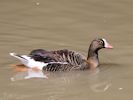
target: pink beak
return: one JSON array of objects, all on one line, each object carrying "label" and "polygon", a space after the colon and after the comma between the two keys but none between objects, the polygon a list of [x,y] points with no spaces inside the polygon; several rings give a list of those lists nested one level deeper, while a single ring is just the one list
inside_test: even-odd
[{"label": "pink beak", "polygon": [[109,49],[113,49],[113,46],[108,43],[105,47],[105,48]]}]

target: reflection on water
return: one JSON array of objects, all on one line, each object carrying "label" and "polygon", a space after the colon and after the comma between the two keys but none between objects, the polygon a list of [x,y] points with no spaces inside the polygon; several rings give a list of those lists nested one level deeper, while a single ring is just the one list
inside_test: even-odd
[{"label": "reflection on water", "polygon": [[[71,84],[72,79],[71,81],[71,79],[72,77],[77,78],[81,76],[81,74],[79,73],[74,73],[76,74],[71,77],[70,78],[68,74],[72,74],[71,72],[69,73],[65,72],[65,75],[64,72],[55,72],[50,76],[50,72],[48,73],[49,72],[45,73],[44,71],[38,70],[34,70],[29,68],[29,69],[26,70],[21,72],[13,73],[15,74],[12,78],[11,76],[11,81],[25,80],[26,78],[26,80],[29,79],[34,79],[32,78],[38,79],[42,79],[40,78],[44,79],[48,79],[50,77],[54,77],[56,74],[56,73],[60,73],[60,75],[58,76],[61,80],[63,83],[63,84],[67,84],[67,85]],[[108,90],[111,85],[111,82],[107,81],[108,80],[100,81],[97,82],[97,78],[96,78],[98,75],[100,71],[98,67],[97,69],[88,71],[87,74],[89,74],[89,78],[91,79],[90,88],[93,92],[104,92]],[[53,74],[54,76],[52,76]]]},{"label": "reflection on water", "polygon": [[38,78],[49,78],[40,70],[36,71],[29,68],[30,69],[26,69],[28,70],[21,72],[17,72],[12,78],[11,76],[11,81],[21,80],[25,79]]},{"label": "reflection on water", "polygon": [[111,83],[109,82],[100,82],[98,83],[96,85],[96,83],[90,86],[93,91],[96,92],[104,92],[108,90],[111,85]]}]

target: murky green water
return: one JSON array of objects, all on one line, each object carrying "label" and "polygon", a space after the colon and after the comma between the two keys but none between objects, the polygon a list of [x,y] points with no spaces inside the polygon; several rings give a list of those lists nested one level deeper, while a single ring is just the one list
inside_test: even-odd
[{"label": "murky green water", "polygon": [[[133,97],[132,93],[133,89],[132,85],[133,83],[133,55],[132,51],[133,47],[133,18],[133,1],[129,0],[63,0],[0,0],[0,66],[0,100],[66,100],[127,100],[131,100]],[[25,76],[29,74],[29,72],[25,73],[21,72],[16,73],[11,69],[10,64],[17,63],[18,61],[8,55],[11,52],[15,52],[23,54],[27,54],[33,49],[37,48],[41,48],[49,50],[54,50],[66,48],[80,52],[87,56],[87,51],[90,41],[97,37],[103,37],[107,39],[115,48],[112,50],[104,50],[106,49],[100,51],[100,60],[101,64],[100,69],[95,72],[83,71],[74,72],[56,73],[50,73],[48,79],[38,78],[24,79]],[[42,75],[41,71],[38,75]]]}]

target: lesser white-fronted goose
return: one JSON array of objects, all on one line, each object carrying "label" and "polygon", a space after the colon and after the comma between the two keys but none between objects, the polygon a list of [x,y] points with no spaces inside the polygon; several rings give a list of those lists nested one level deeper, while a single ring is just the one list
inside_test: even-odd
[{"label": "lesser white-fronted goose", "polygon": [[81,54],[74,51],[71,51],[66,49],[53,51],[49,51],[41,49],[38,49],[31,51],[32,52],[28,55],[19,55],[15,53],[10,53],[10,55],[20,60],[22,64],[23,64],[27,67],[32,68],[37,68],[41,70],[52,71],[63,71],[78,70],[91,69],[95,68],[99,65],[98,52],[100,49],[105,48],[110,48],[108,49],[114,48],[104,39],[97,38],[99,39],[95,39],[92,41],[88,50],[88,54],[87,58],[82,55]]}]

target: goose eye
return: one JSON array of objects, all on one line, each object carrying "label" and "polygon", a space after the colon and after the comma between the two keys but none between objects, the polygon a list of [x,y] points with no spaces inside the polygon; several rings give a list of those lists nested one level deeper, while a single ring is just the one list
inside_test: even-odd
[{"label": "goose eye", "polygon": [[103,41],[99,41],[100,44],[103,44]]}]

